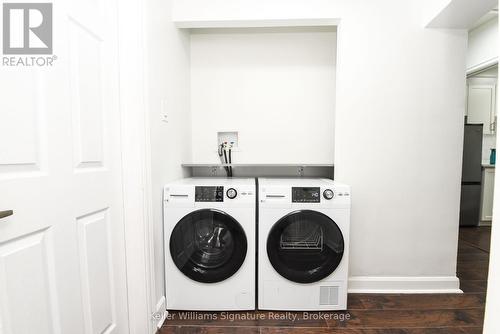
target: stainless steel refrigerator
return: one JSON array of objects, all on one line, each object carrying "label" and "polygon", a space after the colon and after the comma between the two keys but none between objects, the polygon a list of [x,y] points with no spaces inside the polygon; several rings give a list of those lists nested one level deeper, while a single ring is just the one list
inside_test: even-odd
[{"label": "stainless steel refrigerator", "polygon": [[480,216],[481,187],[482,175],[482,148],[483,124],[465,124],[464,134],[463,157],[461,191],[460,214],[460,226],[476,226],[479,224]]}]

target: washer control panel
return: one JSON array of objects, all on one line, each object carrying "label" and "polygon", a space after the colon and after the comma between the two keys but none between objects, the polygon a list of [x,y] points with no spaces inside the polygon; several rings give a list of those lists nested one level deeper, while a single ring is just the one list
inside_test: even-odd
[{"label": "washer control panel", "polygon": [[320,201],[320,187],[292,187],[292,203],[319,203]]},{"label": "washer control panel", "polygon": [[196,186],[195,189],[195,202],[223,202],[224,198],[224,187],[222,186]]}]

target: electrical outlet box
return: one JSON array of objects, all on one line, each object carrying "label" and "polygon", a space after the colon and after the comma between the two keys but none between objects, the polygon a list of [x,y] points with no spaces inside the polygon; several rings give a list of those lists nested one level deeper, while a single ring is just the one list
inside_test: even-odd
[{"label": "electrical outlet box", "polygon": [[238,148],[238,132],[219,132],[217,133],[218,143],[217,141],[218,146],[223,143],[225,142],[230,143],[232,142],[233,144],[233,148]]}]

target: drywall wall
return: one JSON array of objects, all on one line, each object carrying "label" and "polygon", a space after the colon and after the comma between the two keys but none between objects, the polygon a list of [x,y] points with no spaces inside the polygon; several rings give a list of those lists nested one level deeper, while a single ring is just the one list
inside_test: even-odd
[{"label": "drywall wall", "polygon": [[333,163],[334,147],[334,131],[336,39],[335,27],[297,28],[197,29],[191,30],[191,98],[193,163],[216,163],[220,161],[217,153],[218,131],[238,131],[238,147],[233,153],[233,163]]},{"label": "drywall wall", "polygon": [[481,66],[498,60],[498,37],[499,39],[498,30],[498,18],[495,18],[477,27],[469,32],[468,37],[467,62],[467,69],[469,70],[477,68]]},{"label": "drywall wall", "polygon": [[152,284],[155,295],[152,301],[153,309],[162,313],[165,309],[164,265],[162,207],[162,188],[168,182],[185,176],[180,163],[189,160],[191,152],[191,145],[189,107],[189,37],[188,32],[177,30],[170,19],[172,2],[167,0],[147,0],[144,6],[144,35],[146,39],[145,51],[148,57],[145,62],[146,78],[146,92],[148,111],[150,138],[151,193],[152,205],[151,216],[153,227],[154,278]]},{"label": "drywall wall", "polygon": [[337,79],[335,123],[335,178],[352,185],[352,210],[350,270],[352,291],[457,291],[456,267],[462,145],[463,139],[463,117],[465,105],[465,62],[467,31],[423,29],[423,0],[386,0],[382,1],[316,0],[221,0],[208,2],[201,0],[176,0],[174,10],[174,20],[180,22],[225,22],[250,20],[336,18],[341,21],[337,33]]}]

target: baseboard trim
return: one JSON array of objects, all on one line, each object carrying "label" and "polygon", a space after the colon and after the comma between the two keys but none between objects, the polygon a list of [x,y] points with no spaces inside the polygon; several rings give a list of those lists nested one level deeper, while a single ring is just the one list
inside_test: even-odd
[{"label": "baseboard trim", "polygon": [[459,279],[454,276],[440,276],[430,277],[426,276],[410,277],[398,277],[394,276],[386,277],[358,276],[353,276],[349,278],[348,292],[351,293],[433,293],[463,293],[459,288]]}]

